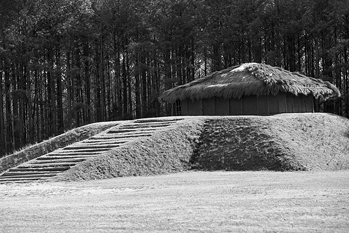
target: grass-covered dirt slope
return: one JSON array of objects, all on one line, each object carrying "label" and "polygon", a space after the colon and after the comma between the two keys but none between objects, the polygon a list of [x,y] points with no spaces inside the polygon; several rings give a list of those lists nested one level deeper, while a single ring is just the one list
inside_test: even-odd
[{"label": "grass-covered dirt slope", "polygon": [[[190,160],[195,148],[203,126],[204,120],[200,118],[194,118],[191,117],[181,120],[175,123],[171,126],[162,130],[157,131],[149,137],[141,137],[131,141],[123,146],[115,148],[95,158],[81,163],[67,171],[59,175],[55,180],[82,180],[99,179],[115,177],[162,174],[187,170],[191,168]],[[159,122],[163,119],[169,118],[159,118]]]},{"label": "grass-covered dirt slope", "polygon": [[[77,164],[53,178],[62,181],[101,179],[124,176],[133,176],[161,174],[176,172],[192,169],[207,170],[273,170],[277,171],[294,170],[341,170],[349,168],[349,120],[345,118],[334,115],[322,113],[305,113],[303,114],[281,114],[273,116],[233,116],[221,117],[217,116],[153,118],[133,121],[96,123],[73,130],[59,136],[25,149],[7,157],[0,159],[0,172],[19,164],[59,148],[87,138],[109,128],[113,127],[114,131],[127,132],[124,125],[134,125],[138,121],[142,122],[141,125],[146,125],[148,121],[156,122],[173,121],[170,126],[158,128],[147,136],[130,139],[123,144]],[[132,132],[144,133],[148,131],[144,128],[139,132],[132,128]]]},{"label": "grass-covered dirt slope", "polygon": [[0,158],[0,173],[6,170],[22,163],[33,159],[62,147],[69,145],[75,142],[81,141],[101,132],[106,130],[121,123],[120,121],[112,121],[110,122],[94,123],[76,128],[68,131],[62,134],[44,141],[27,147],[10,155]]},{"label": "grass-covered dirt slope", "polygon": [[205,170],[340,170],[349,168],[349,120],[335,115],[320,113],[313,113],[309,114],[284,114],[272,116],[206,117],[186,117],[168,129],[157,133],[149,137],[136,140],[122,147],[116,148],[101,156],[81,163],[60,175],[58,180],[85,180],[107,178],[122,176],[132,176],[161,174],[186,170],[193,168]]},{"label": "grass-covered dirt slope", "polygon": [[193,157],[193,161],[198,168],[206,170],[301,170],[337,170],[349,168],[349,120],[335,115],[320,113],[306,113],[304,114],[283,114],[265,117],[217,117],[206,120],[205,126],[200,139],[200,144],[197,151]]}]

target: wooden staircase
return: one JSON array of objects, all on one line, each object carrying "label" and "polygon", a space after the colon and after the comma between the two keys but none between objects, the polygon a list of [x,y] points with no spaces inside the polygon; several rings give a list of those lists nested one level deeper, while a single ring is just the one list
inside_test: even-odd
[{"label": "wooden staircase", "polygon": [[181,119],[146,119],[131,121],[121,124],[83,141],[72,144],[66,147],[62,148],[41,156],[10,169],[1,174],[0,175],[0,183],[16,182],[47,181],[58,174],[63,172],[88,159],[94,158],[114,148],[119,147],[140,137],[150,137],[155,131],[164,130]]}]

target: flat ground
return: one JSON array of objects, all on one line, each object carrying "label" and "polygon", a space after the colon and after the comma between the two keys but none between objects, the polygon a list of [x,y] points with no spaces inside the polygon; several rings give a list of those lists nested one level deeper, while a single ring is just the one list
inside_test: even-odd
[{"label": "flat ground", "polygon": [[20,184],[0,184],[0,232],[171,232],[332,232],[349,232],[349,171],[323,172],[225,172],[221,171],[213,172],[186,172],[167,175],[143,177],[128,177],[94,181],[65,183],[61,182]]}]

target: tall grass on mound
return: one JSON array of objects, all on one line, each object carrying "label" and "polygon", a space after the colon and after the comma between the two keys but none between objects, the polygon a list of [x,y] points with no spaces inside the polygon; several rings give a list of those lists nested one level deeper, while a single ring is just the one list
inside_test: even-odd
[{"label": "tall grass on mound", "polygon": [[204,129],[200,139],[200,143],[196,152],[193,157],[193,162],[199,168],[205,170],[320,170],[337,170],[349,168],[349,139],[348,135],[349,125],[349,120],[335,115],[316,113],[309,114],[283,114],[274,116],[258,117],[225,117],[220,119],[216,118],[212,119],[206,121]]},{"label": "tall grass on mound", "polygon": [[200,139],[200,144],[193,158],[193,161],[199,169],[208,170],[304,170],[301,164],[292,159],[292,154],[288,154],[270,133],[266,125],[259,118],[243,117],[234,118],[214,119],[206,121],[203,133]]},{"label": "tall grass on mound", "polygon": [[119,124],[119,122],[103,122],[101,123],[95,123],[79,127],[60,135],[34,145],[31,145],[21,150],[10,155],[4,157],[0,159],[0,173],[5,171],[10,168],[14,167],[20,164],[36,158],[60,148],[64,147],[76,142],[81,141],[110,128]]},{"label": "tall grass on mound", "polygon": [[310,114],[301,114],[295,115],[289,114],[285,114],[285,116],[275,117],[269,125],[272,134],[283,146],[283,150],[288,150],[294,154],[296,160],[307,170],[338,170],[349,169],[349,139],[348,135],[349,127],[349,120],[346,118],[331,114],[319,113],[314,113]]},{"label": "tall grass on mound", "polygon": [[81,163],[69,170],[61,174],[57,179],[63,181],[86,180],[128,176],[134,176],[162,174],[187,170],[191,168],[190,160],[201,132],[203,124],[203,120],[191,118],[187,118],[174,124],[171,127],[155,133],[151,136],[138,139],[123,146],[107,152],[97,157]]},{"label": "tall grass on mound", "polygon": [[349,168],[349,120],[335,115],[313,113],[309,114],[283,114],[272,116],[246,116],[224,117],[187,117],[168,128],[158,132],[151,136],[138,139],[92,159],[83,162],[58,176],[57,180],[66,181],[99,179],[117,177],[161,174],[186,170],[193,167],[204,170],[274,170],[278,171],[293,170],[336,170]]}]

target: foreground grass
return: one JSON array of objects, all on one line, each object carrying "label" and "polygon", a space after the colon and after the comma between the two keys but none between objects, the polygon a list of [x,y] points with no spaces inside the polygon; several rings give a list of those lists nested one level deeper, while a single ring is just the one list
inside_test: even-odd
[{"label": "foreground grass", "polygon": [[336,172],[187,172],[161,176],[139,177],[126,177],[113,179],[82,182],[30,184],[16,184],[0,185],[0,198],[2,202],[0,209],[0,226],[1,232],[349,232],[349,171],[338,171]]}]

